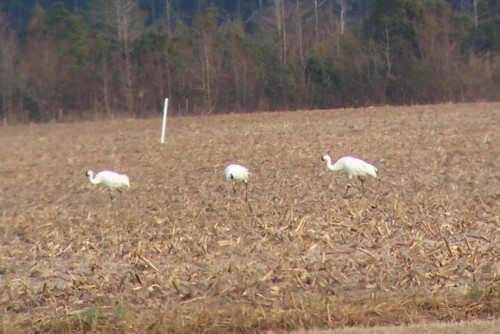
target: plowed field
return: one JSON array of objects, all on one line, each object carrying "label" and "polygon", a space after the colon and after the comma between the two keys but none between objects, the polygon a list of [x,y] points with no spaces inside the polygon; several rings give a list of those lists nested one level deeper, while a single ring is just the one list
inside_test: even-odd
[{"label": "plowed field", "polygon": [[[168,122],[166,144],[159,144],[160,119],[110,121],[2,127],[0,131],[0,302],[4,333],[35,332],[135,332],[139,333],[244,332],[406,324],[427,321],[450,321],[499,318],[500,305],[500,104],[464,104],[452,105],[400,107],[172,118]],[[320,157],[327,152],[335,159],[347,154],[364,159],[378,167],[378,178],[366,180],[364,194],[355,179],[348,198],[342,197],[349,179],[343,174],[329,172]],[[105,169],[128,173],[132,189],[117,193],[112,201],[106,189],[89,183],[84,173],[90,168],[95,172]],[[244,163],[251,172],[247,203],[243,184],[236,184],[237,193],[223,178],[224,166],[232,162]]]}]

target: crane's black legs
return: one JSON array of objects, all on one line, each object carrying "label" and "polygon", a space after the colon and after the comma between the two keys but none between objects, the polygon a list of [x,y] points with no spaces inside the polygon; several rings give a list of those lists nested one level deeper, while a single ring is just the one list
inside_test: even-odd
[{"label": "crane's black legs", "polygon": [[[243,182],[245,183],[245,189],[244,193],[245,197],[245,201],[248,201],[248,183],[247,181]],[[237,194],[238,193],[236,189],[235,183],[233,180],[232,183],[234,194]]]},{"label": "crane's black legs", "polygon": [[365,193],[364,186],[364,182],[365,180],[361,177],[358,176],[359,181],[360,179],[362,191],[363,195]]},{"label": "crane's black legs", "polygon": [[248,201],[248,182],[245,181],[245,201],[249,202]]},{"label": "crane's black legs", "polygon": [[349,189],[351,188],[351,184],[349,183],[347,186],[344,194],[344,198],[347,198],[347,194]]},{"label": "crane's black legs", "polygon": [[[358,177],[358,178],[361,184],[361,188],[363,195],[365,192],[364,184],[365,180],[365,179],[359,176]],[[346,188],[344,195],[344,198],[347,198],[348,191],[351,187],[351,184],[349,183]]]}]

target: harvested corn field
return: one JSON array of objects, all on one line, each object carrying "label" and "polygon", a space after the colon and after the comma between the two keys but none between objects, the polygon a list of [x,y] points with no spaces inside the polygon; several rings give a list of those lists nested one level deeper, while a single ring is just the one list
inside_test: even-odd
[{"label": "harvested corn field", "polygon": [[[500,104],[465,104],[457,105],[422,106],[169,118],[166,143],[159,144],[160,120],[127,120],[4,127],[0,131],[0,192],[1,196],[0,301],[4,333],[82,331],[128,333],[248,332],[406,324],[428,321],[451,321],[498,318],[500,311],[500,172]],[[354,177],[348,198],[343,197],[348,180],[346,175],[328,171],[321,157],[327,152],[334,159],[347,154],[364,159],[378,167],[378,179],[366,179],[364,194]],[[108,169],[129,175],[131,190],[117,191],[112,200],[104,187],[91,185],[84,172]],[[251,170],[247,203],[244,198],[244,184],[236,184],[236,194],[223,176],[226,164],[240,162]]]}]

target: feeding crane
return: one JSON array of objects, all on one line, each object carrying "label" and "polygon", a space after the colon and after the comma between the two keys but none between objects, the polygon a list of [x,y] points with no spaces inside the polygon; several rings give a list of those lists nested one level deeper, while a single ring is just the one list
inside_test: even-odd
[{"label": "feeding crane", "polygon": [[[329,170],[334,171],[342,171],[346,173],[350,180],[355,176],[359,179],[361,183],[362,190],[364,193],[364,182],[366,176],[370,176],[376,178],[377,168],[374,166],[360,159],[348,156],[339,159],[332,165],[331,161],[331,157],[328,155],[324,155],[322,158],[323,161],[326,161],[326,165]],[[343,197],[346,197],[348,191],[351,186],[350,182],[349,182]]]},{"label": "feeding crane", "polygon": [[125,187],[130,188],[129,178],[127,175],[105,170],[98,173],[94,176],[93,171],[90,170],[86,172],[86,176],[88,177],[91,184],[96,185],[101,184],[109,189],[110,195],[111,200],[113,200],[113,195],[112,191],[115,189]]},{"label": "feeding crane", "polygon": [[232,182],[234,192],[236,193],[235,184],[235,182],[244,182],[245,184],[245,200],[248,201],[248,195],[247,197],[248,190],[248,186],[249,176],[250,174],[247,168],[238,164],[230,164],[225,168],[224,175],[225,179]]}]

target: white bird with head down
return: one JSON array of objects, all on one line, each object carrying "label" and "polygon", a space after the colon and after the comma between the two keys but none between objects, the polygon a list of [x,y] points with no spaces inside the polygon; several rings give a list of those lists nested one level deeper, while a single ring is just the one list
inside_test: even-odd
[{"label": "white bird with head down", "polygon": [[[348,156],[339,159],[332,165],[330,156],[325,154],[322,158],[323,161],[326,161],[326,165],[329,170],[334,171],[342,171],[347,174],[350,181],[354,175],[359,179],[361,183],[362,190],[364,193],[364,182],[366,176],[377,177],[377,168],[374,166],[360,159]],[[343,196],[346,197],[351,184],[349,183]]]},{"label": "white bird with head down", "polygon": [[124,174],[119,174],[115,172],[109,171],[102,171],[98,173],[94,176],[93,171],[90,170],[86,172],[86,176],[88,177],[91,184],[96,185],[101,184],[109,189],[111,199],[113,199],[113,195],[112,193],[113,189],[125,187],[130,188],[129,177]]},{"label": "white bird with head down", "polygon": [[234,191],[236,194],[236,191],[234,183],[237,182],[244,182],[245,184],[245,200],[248,200],[247,191],[248,193],[248,188],[249,176],[250,174],[247,168],[238,164],[229,164],[225,169],[224,175],[225,179],[232,182]]}]

